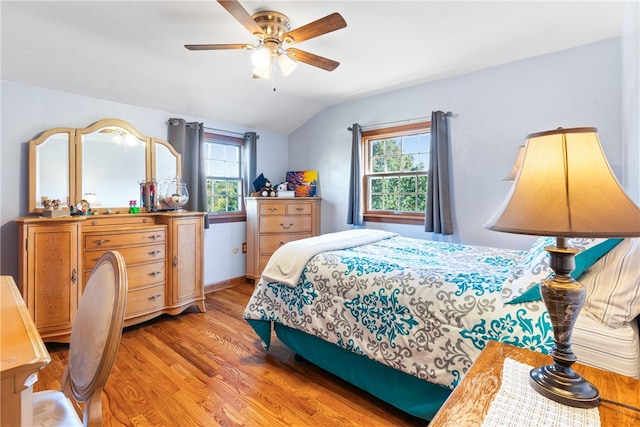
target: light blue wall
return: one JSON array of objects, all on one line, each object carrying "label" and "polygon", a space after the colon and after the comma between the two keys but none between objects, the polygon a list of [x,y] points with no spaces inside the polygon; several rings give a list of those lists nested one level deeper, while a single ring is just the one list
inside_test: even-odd
[{"label": "light blue wall", "polygon": [[[18,271],[17,238],[17,227],[13,221],[16,217],[28,215],[28,141],[44,130],[55,127],[83,128],[103,118],[118,118],[129,122],[143,134],[166,140],[168,131],[166,122],[171,117],[182,117],[189,121],[201,121],[208,127],[237,132],[256,131],[260,137],[257,144],[258,170],[268,177],[284,177],[287,169],[287,136],[255,129],[247,129],[209,119],[189,117],[176,113],[158,111],[19,84],[2,81],[0,87],[2,102],[1,116],[2,120],[0,152],[1,175],[0,236],[0,270],[3,275],[12,275],[17,280]],[[205,285],[245,275],[245,256],[240,252],[233,254],[233,248],[239,248],[246,239],[245,222],[226,224],[213,224],[205,233]],[[113,165],[113,173],[118,174],[118,165]]]},{"label": "light blue wall", "polygon": [[625,6],[623,29],[621,40],[622,62],[622,122],[623,158],[626,166],[623,171],[622,182],[630,197],[634,200],[636,204],[640,205],[640,153],[640,1],[626,1]]},{"label": "light blue wall", "polygon": [[[322,201],[322,233],[347,229],[346,219],[351,135],[346,128],[355,122],[365,125],[429,116],[432,110],[452,111],[459,116],[451,120],[452,184],[455,235],[445,240],[490,246],[521,248],[527,247],[535,238],[494,232],[484,229],[483,224],[498,208],[508,192],[510,184],[501,180],[513,166],[518,148],[530,133],[562,127],[594,126],[598,128],[604,150],[615,173],[620,177],[622,169],[621,118],[621,74],[620,41],[616,38],[577,48],[497,66],[484,70],[339,105],[325,109],[289,136],[289,166],[293,169],[318,169]],[[384,228],[417,238],[439,239],[419,226],[395,226],[370,223],[369,227]]]}]

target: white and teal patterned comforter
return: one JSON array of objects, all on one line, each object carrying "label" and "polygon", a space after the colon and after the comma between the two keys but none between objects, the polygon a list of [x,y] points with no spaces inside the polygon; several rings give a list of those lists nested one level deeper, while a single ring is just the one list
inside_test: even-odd
[{"label": "white and teal patterned comforter", "polygon": [[524,253],[520,251],[426,241],[397,236],[374,243],[352,248],[323,252],[310,259],[296,287],[273,282],[260,281],[244,311],[244,319],[281,323],[425,380],[453,388],[463,377],[488,340],[496,340],[546,353],[552,348],[553,336],[546,309],[541,301],[510,305],[502,303],[501,288]]}]

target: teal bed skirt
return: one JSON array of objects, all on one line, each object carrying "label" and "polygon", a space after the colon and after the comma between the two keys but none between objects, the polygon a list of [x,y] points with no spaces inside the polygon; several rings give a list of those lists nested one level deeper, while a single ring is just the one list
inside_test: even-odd
[{"label": "teal bed skirt", "polygon": [[[277,336],[285,345],[300,356],[317,366],[364,390],[374,396],[390,404],[411,415],[427,420],[431,420],[452,391],[444,386],[431,383],[400,371],[393,369],[378,362],[344,349],[315,337],[274,322],[273,326]],[[270,327],[269,322],[248,321],[262,338]]]}]

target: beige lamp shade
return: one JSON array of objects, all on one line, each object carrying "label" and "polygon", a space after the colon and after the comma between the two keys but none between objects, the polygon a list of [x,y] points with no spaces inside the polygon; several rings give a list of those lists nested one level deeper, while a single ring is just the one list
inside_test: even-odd
[{"label": "beige lamp shade", "polygon": [[499,210],[485,225],[487,229],[511,233],[563,237],[629,237],[640,236],[640,210],[624,192],[611,170],[602,150],[596,128],[563,128],[529,135],[526,140],[524,157],[520,170],[508,196]]},{"label": "beige lamp shade", "polygon": [[511,170],[507,176],[502,180],[504,181],[514,181],[521,167],[523,161],[524,155],[524,146],[520,146],[519,148],[517,157]]}]

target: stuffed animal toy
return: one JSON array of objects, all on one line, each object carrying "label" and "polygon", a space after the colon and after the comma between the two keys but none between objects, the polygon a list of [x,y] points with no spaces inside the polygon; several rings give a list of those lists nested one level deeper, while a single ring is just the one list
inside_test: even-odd
[{"label": "stuffed animal toy", "polygon": [[288,184],[285,182],[283,182],[277,185],[276,190],[277,192],[286,191],[288,190]]},{"label": "stuffed animal toy", "polygon": [[271,183],[268,179],[265,179],[265,181],[263,185],[260,190],[260,195],[263,197],[275,197],[276,193],[274,188]]},{"label": "stuffed animal toy", "polygon": [[251,194],[252,197],[275,197],[276,193],[274,188],[269,180],[261,173],[253,182],[253,185],[256,192]]}]

